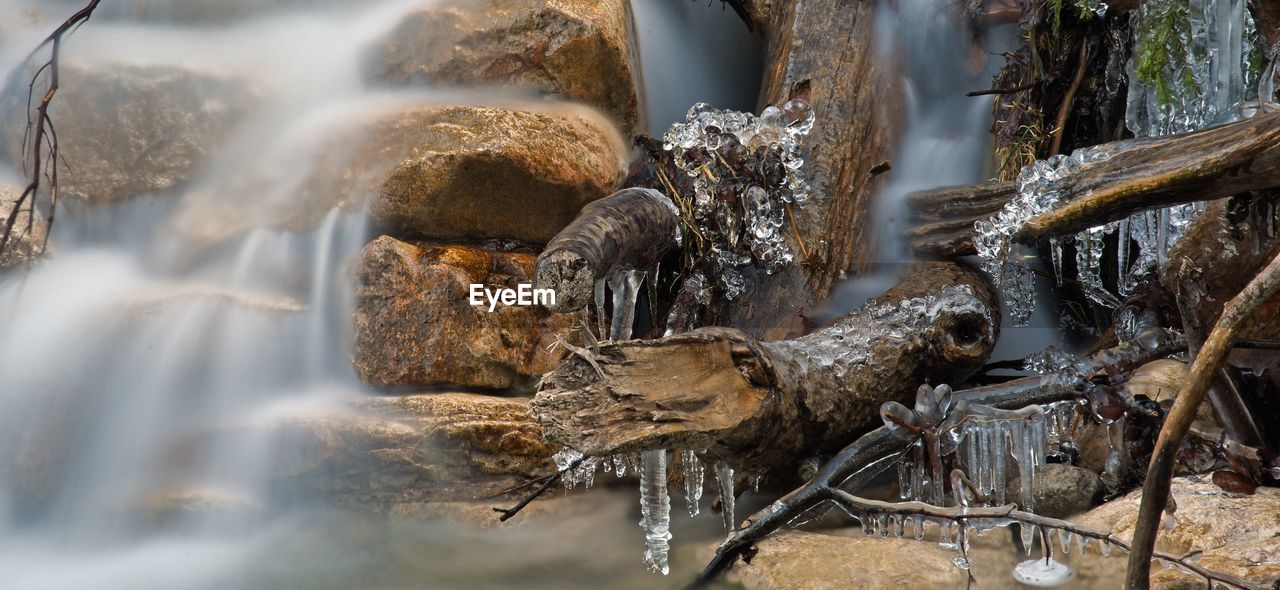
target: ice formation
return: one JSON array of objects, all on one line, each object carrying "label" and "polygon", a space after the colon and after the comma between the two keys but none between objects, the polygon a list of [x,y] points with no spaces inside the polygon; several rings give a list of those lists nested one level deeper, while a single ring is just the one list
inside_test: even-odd
[{"label": "ice formation", "polygon": [[746,286],[740,270],[753,263],[771,273],[792,262],[793,254],[787,242],[789,207],[803,205],[809,197],[809,185],[802,172],[803,160],[799,153],[800,142],[812,129],[815,119],[812,108],[803,100],[792,100],[781,107],[769,106],[758,117],[748,113],[716,109],[705,103],[697,103],[688,110],[685,122],[675,124],[663,135],[663,148],[672,153],[674,161],[692,181],[691,220],[707,253],[707,267],[700,270],[729,301],[738,298]]},{"label": "ice formation", "polygon": [[685,489],[685,495],[691,517],[698,516],[700,509],[700,503],[704,487],[705,467],[696,452],[686,450],[681,453],[682,476]]},{"label": "ice formation", "polygon": [[735,514],[735,497],[734,480],[735,474],[733,468],[723,462],[717,462],[714,466],[714,475],[720,492],[722,505],[721,510],[724,526],[727,533],[731,533],[736,529]]},{"label": "ice formation", "polygon": [[[1134,48],[1124,73],[1128,79],[1126,125],[1139,140],[1202,129],[1240,119],[1257,81],[1254,63],[1258,60],[1257,33],[1245,0],[1189,0],[1185,2],[1144,3],[1130,14]],[[1078,279],[1084,294],[1100,306],[1115,308],[1147,275],[1163,267],[1167,250],[1185,231],[1203,206],[1191,204],[1135,214],[1124,220],[1074,235]],[[1058,155],[1024,168],[1018,177],[1018,196],[992,219],[976,222],[975,244],[985,269],[995,278],[1016,325],[1027,325],[1035,300],[1031,270],[1009,257],[1026,255],[1009,240],[1029,218],[1054,208],[1064,199],[1054,182],[1083,164],[1108,156],[1088,147],[1067,157]],[[1103,238],[1117,232],[1117,276],[1114,293],[1103,284]],[[1052,265],[1061,285],[1063,241],[1051,240]],[[1118,91],[1121,73],[1118,66],[1107,70],[1106,89]],[[1105,12],[1106,4],[1092,0],[1075,0],[1077,8]]]},{"label": "ice formation", "polygon": [[1074,571],[1067,565],[1056,561],[1051,558],[1040,558],[1019,563],[1014,569],[1013,576],[1015,580],[1028,586],[1041,587],[1054,587],[1064,585],[1075,577]]},{"label": "ice formation", "polygon": [[644,560],[651,570],[665,575],[669,573],[668,559],[669,543],[671,538],[670,527],[670,500],[667,487],[667,462],[665,450],[653,450],[643,452],[640,474],[640,499],[642,514],[640,525],[644,531],[646,548]]}]

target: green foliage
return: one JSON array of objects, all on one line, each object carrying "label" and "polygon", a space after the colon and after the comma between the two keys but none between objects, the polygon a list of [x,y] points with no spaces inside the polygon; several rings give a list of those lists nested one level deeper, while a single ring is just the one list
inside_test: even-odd
[{"label": "green foliage", "polygon": [[[1145,13],[1139,20],[1135,36],[1136,74],[1141,82],[1156,90],[1157,100],[1162,105],[1174,104],[1174,96],[1178,94],[1199,94],[1200,87],[1189,66],[1190,60],[1194,58],[1187,42],[1190,37],[1189,0],[1149,0],[1142,9]],[[1178,93],[1176,85],[1180,85],[1183,92]]]}]

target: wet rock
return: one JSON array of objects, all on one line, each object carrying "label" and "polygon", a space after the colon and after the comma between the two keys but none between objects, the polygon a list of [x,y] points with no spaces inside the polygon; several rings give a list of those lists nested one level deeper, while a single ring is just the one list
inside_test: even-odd
[{"label": "wet rock", "polygon": [[250,163],[244,173],[233,178],[217,179],[206,198],[185,200],[174,221],[180,233],[199,243],[219,242],[259,225],[298,232],[317,227],[332,209],[361,210],[372,201],[372,218],[385,233],[404,238],[506,238],[544,244],[575,217],[582,206],[610,193],[621,174],[622,142],[600,116],[581,106],[543,104],[532,110],[479,107],[417,107],[388,110],[383,103],[333,122],[318,137],[306,135],[300,142],[271,148],[292,165],[309,172],[288,187],[280,188],[280,162]]},{"label": "wet rock", "polygon": [[[28,265],[43,254],[45,245],[45,219],[37,213],[32,220],[29,232],[27,226],[29,219],[28,215],[31,211],[31,199],[27,199],[19,213],[12,237],[0,254],[0,270]],[[22,193],[22,188],[9,185],[0,185],[0,232]]]},{"label": "wet rock", "polygon": [[[60,198],[72,197],[96,204],[118,201],[133,196],[171,189],[187,179],[198,165],[203,164],[231,131],[235,122],[255,100],[255,95],[241,80],[186,68],[152,65],[142,66],[119,63],[67,63],[61,67],[61,88],[50,110],[61,145]],[[26,77],[19,75],[6,91],[0,123],[4,130],[3,156],[17,168],[27,159],[22,136],[26,128]]]},{"label": "wet rock", "polygon": [[368,244],[357,262],[354,363],[357,372],[365,382],[379,387],[449,384],[500,389],[529,386],[538,376],[554,367],[563,353],[547,351],[558,335],[567,337],[578,321],[574,314],[552,314],[540,306],[497,305],[494,310],[470,305],[469,285],[482,284],[492,288],[515,288],[518,283],[530,284],[535,260],[530,254],[493,252],[461,246],[419,246],[383,236]]},{"label": "wet rock", "polygon": [[[1174,478],[1171,490],[1177,509],[1174,515],[1175,528],[1161,530],[1157,538],[1157,549],[1175,555],[1182,555],[1193,551],[1204,552],[1197,563],[1203,567],[1242,578],[1268,588],[1280,577],[1280,488],[1259,488],[1254,495],[1244,496],[1225,493],[1206,476]],[[1112,501],[1073,520],[1079,523],[1110,530],[1124,540],[1131,540],[1141,498],[1140,490]],[[1202,579],[1175,569],[1165,569],[1155,565],[1152,569],[1151,588],[1158,590],[1198,589],[1205,587]]]},{"label": "wet rock", "polygon": [[421,83],[470,86],[483,85],[514,86],[562,96],[597,107],[608,114],[621,129],[628,133],[640,127],[640,72],[628,1],[624,0],[452,0],[431,5],[404,18],[390,33],[372,45],[366,56],[366,70],[371,80],[394,85]]},{"label": "wet rock", "polygon": [[348,403],[349,410],[337,409],[290,415],[273,424],[279,451],[273,472],[285,489],[306,489],[344,505],[386,510],[395,504],[431,501],[462,501],[483,499],[555,470],[550,457],[558,449],[542,439],[541,431],[527,410],[528,398],[507,398],[461,393],[440,393],[389,397],[368,397]]},{"label": "wet rock", "polygon": [[159,525],[194,519],[210,521],[251,518],[265,514],[267,509],[259,501],[236,493],[219,490],[196,488],[171,488],[157,491],[147,496],[143,501],[143,508]]},{"label": "wet rock", "polygon": [[621,176],[621,162],[606,133],[583,119],[482,107],[467,107],[442,110],[401,120],[407,131],[421,134],[429,143],[418,146],[419,155],[400,163],[382,185],[370,208],[372,218],[391,235],[447,239],[464,237],[507,238],[543,245],[574,218],[583,205],[608,195]]},{"label": "wet rock", "polygon": [[[1042,470],[1035,475],[1033,490],[1034,513],[1055,518],[1063,518],[1092,508],[1101,498],[1103,487],[1097,473],[1081,467],[1057,463],[1051,463],[1043,466]],[[1006,491],[1006,497],[1015,500],[1021,497],[1021,483],[1016,479],[1012,479]]]},{"label": "wet rock", "polygon": [[923,543],[910,540],[864,537],[860,531],[844,531],[849,534],[825,534],[794,530],[789,530],[756,543],[758,551],[748,563],[739,562],[729,571],[729,578],[748,590],[809,590],[849,588],[964,588],[967,574],[952,564],[955,554],[942,550],[934,543]]}]

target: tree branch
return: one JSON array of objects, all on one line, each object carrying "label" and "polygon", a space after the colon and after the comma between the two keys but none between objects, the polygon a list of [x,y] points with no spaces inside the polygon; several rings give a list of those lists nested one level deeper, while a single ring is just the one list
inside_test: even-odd
[{"label": "tree branch", "polygon": [[1154,548],[1161,515],[1168,502],[1173,469],[1178,449],[1192,422],[1210,384],[1218,375],[1240,329],[1259,306],[1272,298],[1280,289],[1280,255],[1276,255],[1268,264],[1246,287],[1227,304],[1189,370],[1189,380],[1182,386],[1157,439],[1144,486],[1126,582],[1128,590],[1144,590],[1149,587],[1150,557]]}]

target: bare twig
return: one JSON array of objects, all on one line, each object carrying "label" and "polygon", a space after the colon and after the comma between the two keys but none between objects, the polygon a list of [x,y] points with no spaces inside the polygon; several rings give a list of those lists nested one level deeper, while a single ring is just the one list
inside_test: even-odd
[{"label": "bare twig", "polygon": [[1276,255],[1238,295],[1228,302],[1189,370],[1188,381],[1183,385],[1158,437],[1148,470],[1134,536],[1135,551],[1131,554],[1125,586],[1131,590],[1144,590],[1149,587],[1150,560],[1162,514],[1169,499],[1172,473],[1178,449],[1192,422],[1210,384],[1219,374],[1237,334],[1256,309],[1280,291],[1280,255]]},{"label": "bare twig", "polygon": [[1089,39],[1082,39],[1079,54],[1079,63],[1070,86],[1062,101],[1056,119],[1049,156],[1060,154],[1067,121],[1086,73],[1089,61]]},{"label": "bare twig", "polygon": [[35,202],[41,190],[43,180],[48,179],[49,213],[46,222],[43,250],[47,243],[55,217],[58,191],[59,143],[49,112],[50,105],[60,86],[60,54],[65,36],[90,18],[101,0],[91,0],[88,4],[68,18],[35,48],[24,63],[30,62],[42,49],[49,48],[49,59],[37,68],[28,87],[28,114],[35,95],[35,87],[42,74],[48,77],[48,87],[40,99],[33,118],[29,114],[27,129],[24,136],[24,149],[29,149],[29,155],[23,166],[30,177],[28,184],[15,202],[0,231],[0,254],[4,251],[13,237],[13,232],[24,204],[29,205],[28,218],[23,235],[29,235],[33,228],[35,211]]},{"label": "bare twig", "polygon": [[493,508],[493,511],[500,513],[499,521],[504,522],[514,517],[532,502],[543,495],[563,479],[565,473],[578,468],[587,458],[581,457],[573,462],[568,466],[547,477],[538,488],[531,493],[520,500],[517,504],[510,508]]},{"label": "bare twig", "polygon": [[[1040,515],[1020,510],[1014,504],[992,507],[979,507],[961,506],[941,507],[920,502],[888,502],[865,499],[839,489],[828,488],[824,499],[833,503],[852,514],[870,514],[904,518],[919,517],[954,522],[968,528],[973,523],[998,521],[1055,530],[1064,531],[1116,547],[1124,551],[1131,551],[1131,546],[1106,531]],[[1200,575],[1207,581],[1248,590],[1264,590],[1261,586],[1236,577],[1206,569],[1184,557],[1180,557],[1161,552],[1156,552],[1148,556],[1174,564]]]}]

